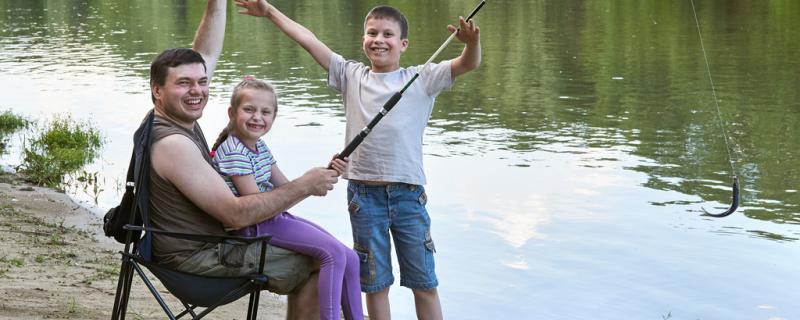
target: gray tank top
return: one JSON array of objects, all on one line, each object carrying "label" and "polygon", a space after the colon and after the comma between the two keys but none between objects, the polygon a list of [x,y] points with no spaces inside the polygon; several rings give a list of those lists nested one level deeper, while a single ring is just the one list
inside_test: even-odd
[{"label": "gray tank top", "polygon": [[[226,235],[223,224],[196,206],[170,182],[161,177],[151,168],[149,185],[150,195],[150,219],[153,227],[173,232],[196,233],[216,235]],[[195,252],[213,246],[203,242],[184,240],[163,235],[153,234],[153,252],[155,260],[168,266],[176,267]],[[190,131],[169,120],[156,115],[153,124],[153,143],[171,135],[178,134],[186,136],[196,144],[198,151],[211,167],[212,165],[209,149],[204,136],[198,124]]]}]

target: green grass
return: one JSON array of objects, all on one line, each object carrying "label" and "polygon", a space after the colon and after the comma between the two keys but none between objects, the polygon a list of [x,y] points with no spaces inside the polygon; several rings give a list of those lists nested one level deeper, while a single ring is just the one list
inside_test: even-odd
[{"label": "green grass", "polygon": [[19,115],[14,114],[9,109],[0,113],[0,137],[4,138],[5,137],[18,130],[28,127],[30,123],[30,121],[23,117]]},{"label": "green grass", "polygon": [[5,257],[0,257],[0,263],[6,265],[13,267],[22,267],[25,265],[25,261],[19,258],[8,258],[4,256]]},{"label": "green grass", "polygon": [[22,164],[17,168],[30,182],[49,187],[59,187],[64,181],[64,176],[78,172],[81,168],[95,159],[104,141],[99,131],[93,127],[91,123],[83,121],[77,121],[68,116],[57,116],[42,128],[38,128],[39,133],[24,149],[24,158]]},{"label": "green grass", "polygon": [[0,154],[5,153],[7,145],[7,141],[10,136],[17,131],[21,129],[26,128],[30,125],[30,121],[23,117],[15,114],[10,111],[11,110],[7,110],[0,113]]}]

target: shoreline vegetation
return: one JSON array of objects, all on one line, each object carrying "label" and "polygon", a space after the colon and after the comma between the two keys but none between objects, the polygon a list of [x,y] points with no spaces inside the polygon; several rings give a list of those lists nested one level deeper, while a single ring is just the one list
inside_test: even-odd
[{"label": "shoreline vegetation", "polygon": [[[79,180],[93,174],[81,170],[84,165],[93,161],[103,144],[102,136],[87,122],[76,121],[67,116],[56,116],[53,121],[34,132],[34,138],[25,142],[23,163],[16,168],[17,173],[0,172],[0,243],[0,297],[0,319],[108,319],[113,305],[120,262],[119,252],[124,247],[102,234],[102,218],[74,201],[61,190],[65,176],[76,175],[71,178]],[[165,315],[158,304],[139,279],[134,277],[128,311],[128,319],[164,319]],[[0,114],[0,152],[6,152],[8,137],[18,130],[31,129],[34,122],[6,111]],[[263,291],[258,318],[265,319],[285,319],[285,298]],[[212,312],[207,319],[236,319],[246,317],[247,299],[243,298]],[[179,306],[180,302],[166,294],[169,306]],[[167,292],[162,286],[158,291]]]}]

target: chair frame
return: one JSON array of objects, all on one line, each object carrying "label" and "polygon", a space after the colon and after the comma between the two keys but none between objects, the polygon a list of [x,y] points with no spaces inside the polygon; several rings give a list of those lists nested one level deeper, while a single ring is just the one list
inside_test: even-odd
[{"label": "chair frame", "polygon": [[190,314],[191,319],[201,319],[215,309],[231,298],[243,295],[243,293],[250,292],[250,298],[246,319],[256,319],[257,315],[260,293],[266,286],[268,279],[263,273],[265,263],[267,244],[272,236],[268,235],[253,237],[245,237],[193,234],[170,232],[150,227],[137,226],[128,224],[124,227],[130,234],[136,231],[143,231],[150,234],[159,234],[189,240],[201,241],[211,243],[234,242],[240,244],[250,244],[256,242],[261,242],[258,273],[239,277],[230,277],[230,279],[249,279],[245,284],[219,298],[219,302],[206,307],[199,313],[194,312],[198,306],[186,302],[176,296],[183,303],[184,310],[176,315],[158,292],[155,286],[148,278],[142,267],[150,268],[157,264],[145,260],[138,252],[138,247],[141,242],[126,245],[125,250],[120,252],[122,259],[121,267],[112,315],[112,320],[125,319],[134,270],[170,319],[174,320]]}]

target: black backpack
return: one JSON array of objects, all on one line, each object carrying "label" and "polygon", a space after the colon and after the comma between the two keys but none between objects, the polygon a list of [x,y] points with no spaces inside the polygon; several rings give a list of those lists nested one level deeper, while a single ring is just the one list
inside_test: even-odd
[{"label": "black backpack", "polygon": [[154,116],[154,111],[150,110],[134,134],[134,144],[126,179],[125,192],[119,205],[111,209],[105,214],[103,229],[106,236],[112,237],[119,243],[126,244],[134,242],[141,237],[141,231],[129,231],[122,228],[127,224],[142,226],[142,211],[149,210],[149,200],[147,187],[150,168],[150,160],[149,151],[152,143],[151,134]]}]

